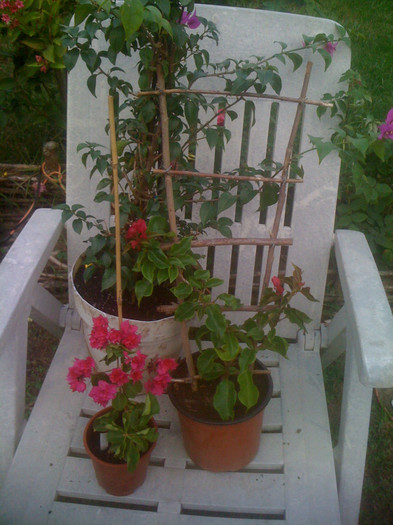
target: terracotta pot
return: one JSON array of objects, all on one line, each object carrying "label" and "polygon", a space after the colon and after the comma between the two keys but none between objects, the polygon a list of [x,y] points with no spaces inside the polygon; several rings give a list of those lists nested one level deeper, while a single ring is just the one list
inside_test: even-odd
[{"label": "terracotta pot", "polygon": [[[89,456],[92,461],[98,483],[108,493],[117,496],[124,496],[132,493],[140,486],[144,483],[151,454],[157,443],[152,443],[149,449],[141,456],[136,468],[133,472],[128,472],[126,463],[111,463],[104,461],[96,456],[91,450],[90,445],[95,433],[93,427],[95,419],[103,415],[110,410],[109,406],[94,415],[89,421],[84,431],[83,440],[85,448]],[[156,422],[152,418],[152,425],[157,428]]]},{"label": "terracotta pot", "polygon": [[[163,358],[178,358],[182,347],[181,332],[181,323],[175,321],[174,317],[170,316],[162,319],[150,321],[144,321],[129,319],[124,319],[129,321],[138,328],[138,332],[141,336],[141,342],[139,346],[140,351],[150,357],[157,355]],[[74,277],[80,266],[83,260],[83,253],[76,261],[70,275],[70,284],[74,294],[75,307],[82,321],[82,328],[86,344],[89,352],[96,362],[98,371],[105,371],[116,366],[116,362],[110,368],[100,361],[103,357],[103,351],[92,348],[89,342],[89,338],[93,325],[93,318],[99,316],[105,316],[108,320],[109,328],[113,328],[118,329],[118,316],[108,314],[100,310],[89,303],[80,295],[74,284]]]},{"label": "terracotta pot", "polygon": [[[185,406],[184,397],[177,392],[176,383],[172,383],[168,390],[169,397],[177,410],[181,427],[184,446],[189,456],[195,464],[204,469],[215,472],[224,471],[236,471],[245,467],[257,454],[259,447],[264,409],[271,399],[273,386],[271,375],[258,375],[258,387],[260,391],[260,396],[257,404],[244,415],[229,421],[222,421],[217,413],[216,421],[202,417],[191,415]],[[185,377],[184,369],[185,363],[182,362],[176,371],[176,377]],[[267,369],[257,360],[256,367],[260,369]]]}]

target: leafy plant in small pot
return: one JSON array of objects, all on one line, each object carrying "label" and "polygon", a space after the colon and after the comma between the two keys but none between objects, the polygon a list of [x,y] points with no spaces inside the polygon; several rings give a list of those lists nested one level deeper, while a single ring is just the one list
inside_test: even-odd
[{"label": "leafy plant in small pot", "polygon": [[[83,439],[86,450],[92,460],[98,482],[108,493],[121,496],[131,493],[144,482],[150,457],[158,437],[157,427],[153,416],[159,412],[159,405],[155,396],[163,394],[171,378],[169,372],[174,370],[177,365],[174,359],[148,358],[137,349],[140,342],[140,337],[135,326],[124,320],[119,329],[110,329],[106,318],[97,316],[94,320],[94,327],[90,338],[91,344],[105,353],[103,360],[108,366],[115,362],[117,366],[108,372],[96,372],[94,361],[90,356],[83,360],[75,359],[69,370],[67,377],[71,390],[77,392],[84,392],[86,388],[86,379],[91,379],[92,387],[89,395],[97,403],[106,408],[98,412],[88,423],[85,429]],[[136,399],[144,387],[146,394],[144,399]],[[112,406],[105,407],[110,401]]]},{"label": "leafy plant in small pot", "polygon": [[[121,248],[123,294],[123,315],[137,327],[142,337],[141,350],[151,356],[158,352],[163,357],[178,357],[181,347],[180,325],[172,315],[166,315],[159,312],[160,305],[171,304],[177,300],[171,291],[181,273],[186,275],[194,272],[199,258],[191,251],[191,237],[183,237],[179,242],[174,242],[174,234],[170,232],[167,221],[162,217],[154,216],[147,222],[141,218],[127,225],[122,229]],[[116,282],[116,262],[113,232],[102,231],[88,240],[88,246],[84,254],[77,261],[73,269],[71,279],[77,311],[82,319],[86,342],[92,355],[98,364],[101,356],[89,343],[90,332],[93,326],[93,318],[101,315],[107,317],[110,328],[118,327],[117,306],[113,289]]]},{"label": "leafy plant in small pot", "polygon": [[[295,265],[292,277],[272,278],[274,288],[266,288],[260,302],[260,311],[240,325],[230,322],[226,317],[217,301],[197,307],[198,313],[205,316],[203,325],[194,334],[200,350],[192,356],[198,372],[194,377],[189,377],[186,363],[182,361],[173,375],[176,380],[169,386],[168,395],[178,411],[185,447],[191,459],[202,468],[213,471],[236,471],[248,464],[258,452],[264,409],[270,400],[273,388],[270,372],[257,359],[257,351],[268,349],[286,356],[288,342],[276,334],[276,325],[285,318],[305,331],[305,323],[310,321],[306,314],[290,306],[289,302],[298,292],[310,300],[315,300],[301,280],[302,271]],[[220,299],[230,303],[229,294],[224,294]],[[238,301],[233,297],[233,308],[239,308]],[[202,342],[210,341],[211,345],[202,349]]]}]

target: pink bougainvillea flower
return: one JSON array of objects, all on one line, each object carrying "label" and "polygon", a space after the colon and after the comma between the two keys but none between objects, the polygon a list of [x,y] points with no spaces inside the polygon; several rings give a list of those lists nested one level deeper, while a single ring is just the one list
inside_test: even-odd
[{"label": "pink bougainvillea flower", "polygon": [[278,295],[282,295],[284,291],[284,289],[279,278],[280,277],[275,276],[273,277],[272,278],[272,282],[275,289],[275,291]]},{"label": "pink bougainvillea flower", "polygon": [[93,318],[93,328],[90,335],[89,340],[92,347],[99,349],[103,349],[107,346],[108,342],[108,319],[103,316],[100,316]]},{"label": "pink bougainvillea flower", "polygon": [[226,109],[222,108],[218,111],[217,118],[217,126],[224,126],[225,122],[225,110]]},{"label": "pink bougainvillea flower", "polygon": [[166,390],[166,389],[172,378],[169,374],[159,374],[145,382],[144,387],[146,391],[158,396],[163,394]]},{"label": "pink bougainvillea flower", "polygon": [[122,335],[120,330],[112,329],[111,329],[108,334],[108,342],[112,344],[120,344]]},{"label": "pink bougainvillea flower", "polygon": [[142,381],[142,374],[144,370],[147,357],[145,354],[142,354],[139,349],[135,355],[131,357],[127,360],[128,364],[130,364],[131,368],[130,376],[133,382]]},{"label": "pink bougainvillea flower", "polygon": [[83,360],[76,358],[74,359],[74,363],[69,369],[67,376],[67,380],[69,383],[70,387],[73,392],[84,392],[86,389],[85,379],[91,377],[92,371],[95,365],[94,358],[89,357]]},{"label": "pink bougainvillea flower", "polygon": [[1,19],[4,23],[8,25],[11,21],[11,17],[8,14],[4,13],[3,13],[1,17]]},{"label": "pink bougainvillea flower", "polygon": [[175,359],[169,358],[163,358],[165,359],[160,359],[157,364],[156,369],[158,375],[165,375],[171,371],[175,370],[177,367],[177,363]]},{"label": "pink bougainvillea flower", "polygon": [[141,337],[137,332],[137,327],[133,325],[128,321],[123,321],[121,325],[120,331],[121,335],[121,342],[128,350],[132,350],[138,347],[139,343],[140,345]]},{"label": "pink bougainvillea flower", "polygon": [[129,377],[127,373],[125,372],[120,368],[114,368],[111,372],[109,376],[110,381],[115,385],[120,386],[124,385],[125,384],[129,381]]},{"label": "pink bougainvillea flower", "polygon": [[196,17],[196,12],[195,10],[193,14],[186,12],[188,11],[183,11],[182,15],[180,19],[179,23],[183,25],[187,25],[190,29],[196,29],[201,23],[197,16]]},{"label": "pink bougainvillea flower", "polygon": [[332,56],[336,50],[338,44],[337,42],[335,43],[332,42],[328,42],[324,45],[324,49]]},{"label": "pink bougainvillea flower", "polygon": [[103,380],[99,380],[98,385],[93,387],[88,395],[97,403],[104,407],[108,404],[108,402],[112,400],[116,397],[117,393],[117,386],[113,384],[107,383],[109,382]]},{"label": "pink bougainvillea flower", "polygon": [[126,240],[128,241],[133,249],[140,250],[141,240],[147,239],[147,233],[146,235],[147,227],[146,223],[143,219],[139,219],[133,222],[129,227],[125,235]]},{"label": "pink bougainvillea flower", "polygon": [[387,115],[385,123],[384,123],[379,126],[380,132],[380,136],[379,134],[378,139],[383,140],[381,139],[387,138],[393,140],[393,108],[391,109],[390,109]]}]

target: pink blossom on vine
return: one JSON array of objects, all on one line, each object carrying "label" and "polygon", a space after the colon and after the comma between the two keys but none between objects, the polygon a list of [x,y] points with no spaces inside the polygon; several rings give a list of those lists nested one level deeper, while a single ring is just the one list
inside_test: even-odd
[{"label": "pink blossom on vine", "polygon": [[337,42],[335,43],[332,42],[328,42],[324,45],[324,49],[332,56],[336,50],[338,44]]},{"label": "pink blossom on vine", "polygon": [[120,386],[124,385],[125,384],[129,381],[129,377],[127,373],[125,372],[120,368],[114,368],[111,372],[109,376],[110,381],[115,385]]},{"label": "pink blossom on vine", "polygon": [[147,233],[146,235],[147,227],[146,223],[143,219],[139,219],[133,222],[129,227],[125,235],[126,240],[130,243],[132,249],[140,250],[142,240],[147,239]]},{"label": "pink blossom on vine", "polygon": [[275,289],[276,294],[281,295],[283,294],[284,290],[280,278],[276,276],[272,277],[272,282]]},{"label": "pink blossom on vine", "polygon": [[112,400],[116,397],[117,393],[117,386],[113,384],[107,383],[109,382],[103,380],[99,380],[98,385],[93,387],[88,395],[97,403],[104,407],[108,404],[108,402]]},{"label": "pink blossom on vine", "polygon": [[139,343],[140,345],[141,337],[137,332],[138,328],[134,325],[133,325],[128,321],[123,321],[121,325],[120,331],[121,335],[121,342],[128,350],[132,350],[138,347]]},{"label": "pink blossom on vine", "polygon": [[73,392],[84,392],[86,389],[85,379],[90,378],[95,365],[94,358],[89,357],[83,360],[76,358],[74,359],[74,363],[69,369],[67,376],[67,381],[69,382],[70,388]]},{"label": "pink blossom on vine", "polygon": [[108,342],[108,319],[103,316],[99,316],[94,318],[93,319],[93,328],[89,337],[90,345],[94,348],[103,349],[107,346]]},{"label": "pink blossom on vine", "polygon": [[225,113],[226,113],[224,108],[220,108],[217,115],[217,126],[224,126],[225,122]]},{"label": "pink blossom on vine", "polygon": [[196,12],[195,10],[193,14],[186,12],[188,11],[183,11],[179,23],[183,25],[187,25],[190,29],[196,29],[201,23],[197,16],[196,17]]},{"label": "pink blossom on vine", "polygon": [[380,132],[380,136],[379,134],[378,139],[383,140],[381,139],[387,138],[393,140],[393,108],[391,109],[390,109],[387,115],[385,122],[379,126]]}]

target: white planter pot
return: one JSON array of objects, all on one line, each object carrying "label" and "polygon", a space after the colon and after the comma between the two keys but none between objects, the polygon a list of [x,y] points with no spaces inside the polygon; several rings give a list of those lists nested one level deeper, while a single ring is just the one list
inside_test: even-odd
[{"label": "white planter pot", "polygon": [[[163,358],[171,357],[175,359],[179,357],[182,348],[181,331],[181,323],[177,322],[173,316],[151,321],[144,321],[129,319],[124,319],[129,321],[138,328],[138,332],[141,336],[141,342],[139,346],[140,351],[150,357],[157,355]],[[72,269],[70,277],[70,281],[74,296],[75,307],[82,321],[82,327],[88,351],[97,363],[97,369],[101,371],[109,370],[105,363],[100,362],[104,355],[102,351],[91,347],[89,340],[90,335],[93,325],[93,318],[101,315],[108,319],[108,323],[110,328],[118,329],[118,317],[113,315],[108,314],[96,308],[90,304],[80,295],[75,286],[74,281],[74,277],[79,268],[83,258],[83,253],[76,261]]]}]

